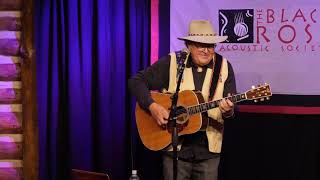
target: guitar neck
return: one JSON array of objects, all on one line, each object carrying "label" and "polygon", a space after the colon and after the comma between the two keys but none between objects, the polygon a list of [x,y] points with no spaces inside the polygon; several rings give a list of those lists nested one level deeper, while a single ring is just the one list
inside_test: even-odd
[{"label": "guitar neck", "polygon": [[246,95],[244,94],[238,94],[228,97],[226,97],[221,99],[208,102],[199,104],[194,106],[191,106],[187,107],[188,111],[188,114],[191,115],[204,112],[214,108],[218,107],[221,100],[222,101],[224,99],[228,99],[234,103],[236,103],[247,99]]}]

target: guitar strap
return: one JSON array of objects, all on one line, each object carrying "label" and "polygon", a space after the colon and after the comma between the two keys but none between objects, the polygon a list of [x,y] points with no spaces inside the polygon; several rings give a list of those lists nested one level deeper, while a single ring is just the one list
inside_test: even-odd
[{"label": "guitar strap", "polygon": [[215,94],[215,91],[217,87],[218,81],[220,77],[221,70],[222,64],[222,56],[220,54],[216,53],[215,54],[215,63],[213,63],[213,73],[211,81],[209,97],[209,100],[210,102],[213,98]]}]

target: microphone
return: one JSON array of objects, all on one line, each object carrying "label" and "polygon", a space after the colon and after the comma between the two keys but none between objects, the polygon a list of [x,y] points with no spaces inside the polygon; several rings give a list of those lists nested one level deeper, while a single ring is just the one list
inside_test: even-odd
[{"label": "microphone", "polygon": [[182,53],[189,54],[190,52],[188,48],[183,48],[181,51]]},{"label": "microphone", "polygon": [[180,65],[184,64],[190,53],[189,49],[187,48],[183,48],[180,52],[179,54],[178,52],[178,61]]}]

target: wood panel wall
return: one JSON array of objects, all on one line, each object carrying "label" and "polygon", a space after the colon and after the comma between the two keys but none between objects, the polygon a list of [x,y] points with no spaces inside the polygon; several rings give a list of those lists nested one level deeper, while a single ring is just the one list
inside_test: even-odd
[{"label": "wood panel wall", "polygon": [[33,32],[33,0],[0,0],[0,179],[21,180],[19,179],[34,180],[38,179],[38,131],[37,127],[35,89],[35,66]]}]

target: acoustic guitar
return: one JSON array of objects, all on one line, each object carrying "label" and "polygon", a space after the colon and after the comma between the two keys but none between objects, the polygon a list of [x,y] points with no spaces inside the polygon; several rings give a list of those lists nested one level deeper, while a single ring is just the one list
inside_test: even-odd
[{"label": "acoustic guitar", "polygon": [[[205,102],[201,92],[198,92],[190,90],[180,91],[178,96],[177,109],[176,113],[177,117],[176,121],[177,123],[178,134],[179,136],[198,132],[200,129],[205,128],[210,123],[204,122],[203,113],[211,109],[217,108],[221,99],[208,102]],[[159,126],[156,121],[151,115],[151,113],[143,109],[137,103],[135,112],[136,116],[136,122],[140,138],[145,146],[146,147],[151,150],[156,151],[160,150],[168,146],[171,142],[171,136],[172,128],[169,123],[165,126]],[[257,87],[253,87],[249,90],[244,93],[223,98],[228,99],[234,103],[246,100],[254,100],[256,103],[259,99],[261,101],[268,100],[272,95],[269,84],[264,84]],[[156,103],[160,104],[168,110],[171,106],[171,98],[172,94],[155,92],[151,92],[151,96]],[[210,119],[206,118],[207,122]]]}]

